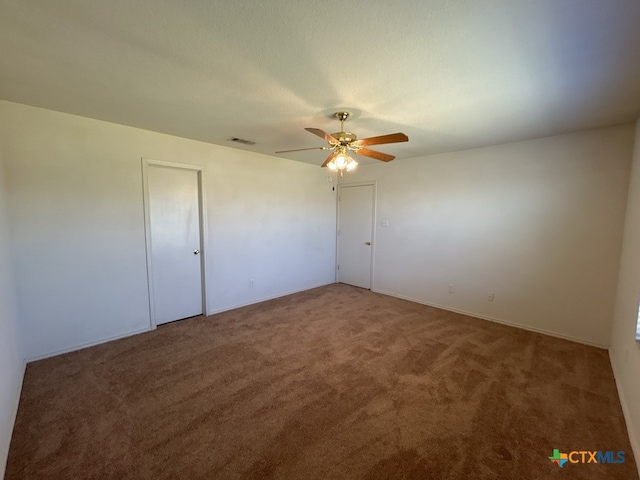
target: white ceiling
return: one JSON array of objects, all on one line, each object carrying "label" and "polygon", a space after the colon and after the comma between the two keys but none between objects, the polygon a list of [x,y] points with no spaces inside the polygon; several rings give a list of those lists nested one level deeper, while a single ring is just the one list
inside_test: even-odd
[{"label": "white ceiling", "polygon": [[[0,95],[2,99],[273,155],[276,150],[321,146],[323,141],[302,129],[313,126],[335,133],[340,125],[330,114],[342,108],[354,113],[346,126],[361,138],[402,131],[410,137],[409,143],[373,147],[400,159],[538,137],[638,120],[640,116],[640,0],[353,0],[349,2],[327,0],[0,0]],[[285,154],[285,158],[321,164],[326,152],[316,151]],[[233,136],[254,140],[257,144],[248,148],[227,141]]]}]

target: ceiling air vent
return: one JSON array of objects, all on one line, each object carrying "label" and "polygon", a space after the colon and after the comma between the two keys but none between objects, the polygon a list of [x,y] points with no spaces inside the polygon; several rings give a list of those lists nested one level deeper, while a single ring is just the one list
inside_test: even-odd
[{"label": "ceiling air vent", "polygon": [[244,139],[237,137],[231,137],[226,140],[230,141],[247,145],[255,145],[256,142],[250,140]]}]

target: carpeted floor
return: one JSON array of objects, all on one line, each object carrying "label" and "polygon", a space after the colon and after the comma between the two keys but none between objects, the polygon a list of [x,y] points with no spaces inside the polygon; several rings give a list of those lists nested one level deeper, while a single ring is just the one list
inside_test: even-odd
[{"label": "carpeted floor", "polygon": [[[638,479],[637,472],[606,351],[432,308],[352,287],[335,284],[209,317],[199,317],[163,326],[151,332],[34,363],[28,364],[5,479],[454,479]],[[566,463],[562,469],[548,458],[556,448],[565,453],[573,451],[624,451],[626,461],[620,464]]]}]

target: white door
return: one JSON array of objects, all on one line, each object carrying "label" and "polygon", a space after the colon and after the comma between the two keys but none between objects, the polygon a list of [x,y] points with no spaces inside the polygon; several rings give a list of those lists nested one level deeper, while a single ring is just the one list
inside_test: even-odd
[{"label": "white door", "polygon": [[359,185],[357,186],[340,186],[339,193],[339,218],[338,241],[338,278],[339,282],[369,289],[371,288],[374,201],[374,185]]},{"label": "white door", "polygon": [[176,168],[150,164],[147,169],[148,201],[150,252],[153,312],[155,313],[155,324],[161,324],[203,313],[201,248],[200,200],[198,171],[184,168]]}]

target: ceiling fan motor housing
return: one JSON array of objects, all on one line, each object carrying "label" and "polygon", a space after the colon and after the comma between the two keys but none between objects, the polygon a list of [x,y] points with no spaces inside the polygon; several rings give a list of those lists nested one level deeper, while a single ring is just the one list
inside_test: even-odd
[{"label": "ceiling fan motor housing", "polygon": [[337,133],[333,133],[330,135],[339,141],[341,145],[345,146],[357,140],[357,136],[353,133],[349,132],[335,132]]},{"label": "ceiling fan motor housing", "polygon": [[334,115],[341,123],[341,131],[331,134],[331,136],[338,140],[341,146],[347,147],[351,143],[357,140],[357,136],[350,132],[344,132],[344,122],[350,117],[350,112],[344,111],[337,111]]}]

